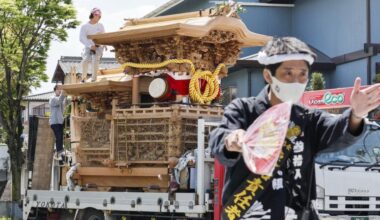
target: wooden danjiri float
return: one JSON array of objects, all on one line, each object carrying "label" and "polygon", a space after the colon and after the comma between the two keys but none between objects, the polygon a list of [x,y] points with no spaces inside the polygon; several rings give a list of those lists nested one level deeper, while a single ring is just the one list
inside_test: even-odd
[{"label": "wooden danjiri float", "polygon": [[96,82],[78,83],[73,75],[70,83],[63,86],[67,94],[72,96],[71,121],[71,144],[75,162],[82,163],[76,177],[80,186],[95,184],[98,190],[109,190],[117,188],[140,188],[147,189],[154,186],[160,190],[167,190],[170,182],[170,170],[176,165],[178,158],[188,150],[197,148],[197,121],[199,117],[220,119],[223,111],[220,105],[215,104],[220,94],[220,80],[227,75],[227,67],[235,64],[242,47],[263,46],[271,37],[250,32],[229,5],[215,10],[208,10],[151,18],[128,20],[120,30],[112,32],[90,36],[96,44],[113,46],[120,68],[99,71]]}]

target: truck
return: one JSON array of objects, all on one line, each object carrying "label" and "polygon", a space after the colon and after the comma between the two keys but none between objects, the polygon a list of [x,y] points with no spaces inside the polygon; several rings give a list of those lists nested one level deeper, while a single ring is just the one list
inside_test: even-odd
[{"label": "truck", "polygon": [[332,215],[352,215],[359,216],[380,215],[380,191],[377,186],[379,183],[379,152],[380,130],[377,128],[365,136],[355,144],[351,146],[347,149],[336,153],[322,154],[317,158],[315,166],[317,185],[317,197],[316,204],[321,213],[326,213]]},{"label": "truck", "polygon": [[[214,185],[217,192],[221,193],[218,185],[221,181],[213,177],[215,172],[214,165],[214,160],[209,154],[205,154],[205,134],[208,134],[211,129],[218,125],[218,121],[201,118],[197,120],[197,137],[196,160],[196,166],[188,167],[189,171],[192,169],[198,171],[194,174],[189,172],[189,181],[196,182],[193,190],[173,192],[158,192],[155,190],[148,190],[144,191],[134,187],[135,192],[126,190],[121,191],[88,191],[84,188],[73,191],[68,191],[66,187],[62,186],[63,177],[62,172],[64,167],[60,166],[57,161],[53,161],[53,169],[51,186],[59,186],[59,189],[43,190],[28,190],[23,201],[23,219],[82,219],[86,220],[105,219],[213,219],[214,191]],[[122,171],[129,172],[134,172],[133,168],[126,168]],[[219,177],[221,172],[219,169]]]},{"label": "truck", "polygon": [[[208,10],[154,18],[129,20],[119,31],[90,36],[96,44],[113,46],[121,68],[100,70],[96,82],[80,83],[76,72],[72,73],[63,88],[71,97],[70,118],[70,138],[66,138],[67,148],[66,161],[64,165],[52,159],[52,153],[53,139],[46,118],[35,118],[29,129],[28,162],[22,178],[23,219],[209,219],[220,220],[224,168],[211,156],[207,143],[207,135],[219,122],[223,114],[222,107],[215,102],[220,95],[220,79],[228,74],[225,65],[234,65],[242,46],[262,46],[270,37],[250,32],[230,10],[227,4],[215,11]],[[352,214],[357,216],[376,214],[380,208],[380,191],[376,188],[377,182],[379,149],[369,145],[378,143],[376,135],[370,135],[361,141],[364,150],[354,150],[354,156],[347,158],[348,152],[318,156],[315,166],[317,189],[317,207],[321,213],[332,215]],[[302,103],[311,107],[325,109],[337,113],[348,107],[349,87],[343,95],[337,89],[305,93]],[[68,178],[76,184],[74,188],[67,187]],[[76,167],[74,176],[66,175],[72,167]],[[294,215],[287,215],[287,219],[294,219]]]},{"label": "truck", "polygon": [[[380,215],[380,189],[377,187],[380,183],[379,175],[380,167],[379,160],[380,144],[380,130],[378,125],[380,118],[380,107],[369,114],[368,119],[371,125],[367,134],[362,137],[358,142],[341,151],[332,153],[322,153],[315,159],[316,187],[316,206],[320,213],[336,216],[337,215],[362,216]],[[343,88],[330,89],[305,92],[301,100],[303,104],[311,108],[323,109],[334,114],[340,114],[350,106],[349,98],[352,91],[352,87]]]}]

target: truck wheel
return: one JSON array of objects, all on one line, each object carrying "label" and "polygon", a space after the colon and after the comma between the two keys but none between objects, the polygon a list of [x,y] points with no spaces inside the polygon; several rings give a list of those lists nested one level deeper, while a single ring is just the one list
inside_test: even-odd
[{"label": "truck wheel", "polygon": [[206,212],[205,219],[206,220],[213,220],[214,218],[213,213],[209,213],[211,212],[207,213]]},{"label": "truck wheel", "polygon": [[83,217],[83,220],[104,220],[104,213],[102,211],[90,208],[91,209],[86,209]]}]

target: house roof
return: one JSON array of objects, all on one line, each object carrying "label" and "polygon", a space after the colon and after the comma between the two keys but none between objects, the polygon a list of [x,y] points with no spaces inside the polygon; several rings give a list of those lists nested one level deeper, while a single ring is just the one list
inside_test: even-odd
[{"label": "house roof", "polygon": [[143,18],[148,18],[155,17],[174,7],[179,4],[185,1],[183,0],[172,0],[168,1],[159,7],[155,9],[149,13],[144,16]]},{"label": "house roof", "polygon": [[[170,0],[165,3],[147,14],[142,18],[149,18],[156,17],[161,15],[167,11],[189,0]],[[251,2],[245,1],[247,2],[240,2],[239,0],[239,4],[245,6],[256,6],[254,5],[261,6],[271,6],[269,5],[285,6],[287,5],[294,6],[294,4],[295,0],[261,0],[258,2]],[[223,1],[210,1],[210,3],[212,3],[219,4],[224,2],[225,0]]]},{"label": "house roof", "polygon": [[37,94],[26,96],[24,96],[22,100],[24,101],[35,102],[48,102],[50,98],[54,95],[54,91],[50,91],[52,92],[48,92]]},{"label": "house roof", "polygon": [[[55,71],[52,78],[52,82],[54,83],[59,82],[63,82],[64,76],[70,73],[74,67],[77,74],[82,74],[82,67],[80,64],[82,60],[82,57],[72,56],[62,56],[58,61]],[[115,58],[102,58],[99,65],[99,69],[109,69],[118,68],[120,65],[116,60]],[[91,65],[89,65],[89,72],[91,69]]]},{"label": "house roof", "polygon": [[[335,70],[336,66],[336,65],[332,59],[328,56],[322,52],[315,48],[309,45],[308,45],[313,52],[317,55],[317,60],[313,63],[312,68],[313,70],[324,71]],[[238,69],[239,67],[254,68],[260,68],[264,67],[256,60],[258,54],[256,53],[245,57],[238,59],[235,66],[231,68],[234,69]]]},{"label": "house roof", "polygon": [[287,4],[294,4],[295,0],[259,0],[259,2],[266,3],[272,3]]}]

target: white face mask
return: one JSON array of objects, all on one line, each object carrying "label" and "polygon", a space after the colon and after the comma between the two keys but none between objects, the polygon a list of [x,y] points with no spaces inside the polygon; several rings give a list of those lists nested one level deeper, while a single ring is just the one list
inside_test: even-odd
[{"label": "white face mask", "polygon": [[306,87],[307,83],[297,83],[299,82],[293,83],[285,83],[280,81],[273,76],[271,74],[272,83],[270,86],[273,93],[283,102],[285,102],[290,101],[294,103],[298,102],[301,98]]}]

